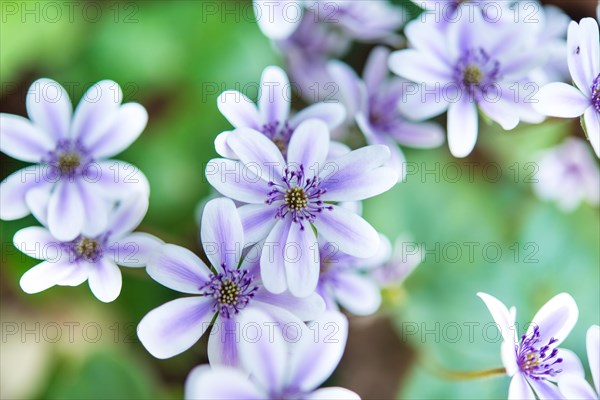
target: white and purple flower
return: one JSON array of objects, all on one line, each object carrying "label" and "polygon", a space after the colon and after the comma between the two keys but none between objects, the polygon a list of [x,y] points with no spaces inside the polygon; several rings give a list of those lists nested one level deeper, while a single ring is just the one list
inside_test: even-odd
[{"label": "white and purple flower", "polygon": [[387,64],[390,52],[386,47],[376,47],[367,60],[362,81],[349,66],[339,61],[332,61],[329,66],[331,76],[336,77],[340,94],[351,118],[355,118],[357,124],[369,144],[380,144],[388,146],[391,152],[389,164],[399,172],[399,179],[403,180],[406,173],[404,166],[405,162],[405,157],[397,145],[420,148],[432,148],[441,146],[444,142],[445,135],[440,126],[434,123],[417,123],[408,121],[401,114],[399,108],[403,106],[404,92],[410,83],[400,78],[389,78]]},{"label": "white and purple flower", "polygon": [[[16,248],[30,256],[44,261],[27,271],[20,280],[21,288],[28,293],[38,293],[56,285],[63,286],[77,286],[88,280],[91,291],[102,302],[111,302],[119,296],[122,285],[122,275],[117,265],[128,267],[144,267],[155,250],[161,246],[162,242],[150,234],[138,232],[131,233],[141,222],[148,208],[148,198],[140,194],[135,194],[121,202],[111,210],[107,212],[108,222],[104,230],[92,236],[81,235],[70,241],[56,239],[46,227],[30,227],[22,229],[15,234],[13,241]],[[46,225],[45,217],[48,198],[35,197],[30,205],[33,213],[42,224]]]},{"label": "white and purple flower", "polygon": [[316,289],[319,275],[319,253],[316,235],[336,244],[340,251],[356,257],[371,257],[379,247],[379,237],[374,228],[358,215],[335,203],[363,200],[389,190],[397,182],[397,173],[393,169],[383,166],[389,158],[390,152],[386,146],[368,146],[351,152],[332,161],[326,161],[330,146],[329,131],[326,124],[319,120],[307,120],[297,128],[289,143],[286,162],[278,147],[263,135],[251,129],[238,128],[227,138],[227,143],[241,160],[213,159],[207,164],[206,175],[209,183],[222,194],[246,205],[239,208],[247,243],[256,243],[266,238],[260,262],[262,279],[266,288],[273,293],[280,293],[288,289],[293,294],[300,297],[309,295]]},{"label": "white and purple flower", "polygon": [[562,144],[544,151],[540,156],[538,162],[539,170],[533,188],[538,197],[546,201],[555,201],[562,211],[569,212],[574,210],[584,201],[596,207],[600,203],[600,169],[589,147],[584,140],[575,137],[566,139]]},{"label": "white and purple flower", "polygon": [[583,376],[579,375],[563,375],[558,383],[561,394],[567,399],[596,400],[600,399],[600,326],[594,325],[588,329],[586,337],[586,343],[588,360],[594,385],[593,387],[587,382]]},{"label": "white and purple flower", "polygon": [[146,110],[138,103],[121,104],[122,92],[117,82],[102,81],[91,87],[85,94],[74,113],[68,94],[60,84],[48,79],[40,79],[33,83],[27,94],[26,103],[30,120],[16,115],[0,114],[0,151],[14,158],[37,164],[15,172],[0,184],[0,218],[6,220],[19,219],[31,213],[31,204],[38,198],[47,199],[47,224],[52,236],[63,241],[75,240],[79,235],[96,236],[107,228],[108,216],[104,202],[121,199],[135,190],[148,197],[149,187],[146,177],[134,166],[125,162],[104,160],[121,152],[137,139],[146,125],[148,117]]},{"label": "white and purple flower", "polygon": [[414,103],[406,108],[406,117],[415,120],[422,120],[448,112],[447,119],[448,142],[451,153],[456,157],[465,157],[470,154],[476,144],[478,133],[478,109],[506,130],[514,129],[521,120],[529,122],[539,122],[544,119],[531,107],[531,93],[537,88],[529,74],[544,61],[546,50],[538,48],[533,40],[521,40],[530,31],[520,24],[496,23],[488,22],[478,13],[471,15],[466,14],[443,30],[436,26],[416,20],[407,25],[405,32],[412,48],[395,52],[390,56],[389,65],[393,72],[418,84],[414,94],[406,97],[407,102]]},{"label": "white and purple flower", "polygon": [[[293,116],[290,115],[292,92],[290,83],[286,74],[280,67],[270,66],[265,69],[262,75],[258,103],[258,107],[243,94],[237,91],[227,91],[221,94],[218,99],[218,107],[221,112],[235,128],[250,128],[263,134],[277,145],[277,146],[285,156],[291,138],[295,130],[305,121],[311,119],[318,119],[324,121],[330,130],[337,128],[344,120],[346,116],[346,111],[342,105],[335,103],[318,103],[310,106]],[[227,144],[227,138],[232,131],[225,131],[218,135],[215,141],[215,147],[218,154],[225,158],[238,159],[237,155]],[[347,151],[347,147],[339,143],[332,143],[331,148],[334,156],[339,155]]]},{"label": "white and purple flower", "polygon": [[505,305],[493,296],[483,293],[477,295],[484,301],[500,331],[504,340],[501,346],[501,357],[507,374],[511,379],[508,397],[511,400],[535,399],[536,394],[539,399],[557,399],[561,398],[556,382],[563,376],[568,374],[583,375],[583,368],[577,356],[571,351],[558,347],[566,338],[574,326],[578,318],[578,308],[573,298],[568,293],[562,293],[552,298],[536,313],[526,333],[518,340],[516,329],[516,309],[512,306],[510,311]]},{"label": "white and purple flower", "polygon": [[575,86],[560,82],[551,83],[542,87],[535,97],[538,101],[534,107],[542,114],[555,117],[568,118],[582,117],[582,125],[597,156],[600,157],[600,43],[598,22],[592,18],[583,18],[579,24],[572,21],[568,28],[567,45],[567,59],[570,73]]},{"label": "white and purple flower", "polygon": [[382,289],[396,286],[402,283],[414,270],[423,261],[423,251],[422,246],[409,240],[407,236],[401,235],[396,240],[394,244],[391,256],[386,262],[370,270],[370,274]]},{"label": "white and purple flower", "polygon": [[251,337],[241,339],[240,348],[241,364],[244,370],[204,365],[195,368],[190,374],[186,382],[184,397],[187,400],[212,400],[217,399],[242,400],[294,399],[317,400],[360,400],[359,395],[349,390],[338,387],[332,387],[317,389],[333,372],[341,359],[346,343],[348,332],[348,321],[341,313],[328,312],[313,321],[310,328],[304,326],[295,341],[286,338],[278,331],[269,330],[272,321],[266,314],[256,311],[249,311],[242,319],[241,324],[248,327]]},{"label": "white and purple flower", "polygon": [[259,278],[258,256],[254,258],[247,256],[241,261],[244,242],[244,234],[241,221],[234,204],[230,199],[219,198],[211,201],[205,206],[201,228],[202,245],[211,265],[207,266],[201,259],[190,251],[178,246],[166,244],[147,265],[147,272],[152,278],[163,285],[177,291],[195,295],[171,301],[151,311],[143,318],[138,327],[138,335],[142,344],[154,356],[161,359],[173,357],[193,346],[208,329],[212,327],[208,343],[208,356],[212,365],[240,366],[239,342],[240,328],[239,318],[249,311],[259,309],[265,313],[282,328],[288,324],[303,325],[303,321],[315,318],[325,309],[324,302],[317,294],[301,299],[286,293],[275,295],[265,290]]}]

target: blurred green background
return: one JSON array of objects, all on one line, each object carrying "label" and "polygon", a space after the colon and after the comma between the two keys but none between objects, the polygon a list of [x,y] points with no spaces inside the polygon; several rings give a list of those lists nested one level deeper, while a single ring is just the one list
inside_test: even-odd
[{"label": "blurred green background", "polygon": [[[426,248],[426,259],[402,287],[386,291],[386,304],[377,318],[352,318],[353,331],[347,354],[331,382],[355,388],[363,397],[434,398],[505,398],[508,388],[507,377],[465,382],[443,380],[432,371],[431,364],[458,370],[475,370],[501,366],[498,338],[489,313],[474,293],[485,291],[518,308],[518,320],[525,325],[544,302],[561,291],[572,293],[580,308],[579,322],[564,346],[575,350],[587,365],[584,336],[589,325],[599,323],[600,285],[600,222],[598,209],[584,205],[571,214],[562,214],[554,205],[542,203],[533,194],[530,181],[537,151],[560,142],[567,135],[583,136],[577,122],[552,120],[538,126],[524,126],[507,133],[494,126],[484,126],[475,152],[465,160],[453,160],[446,147],[434,150],[405,150],[411,167],[407,180],[389,192],[365,203],[365,217],[392,239],[405,232]],[[76,104],[87,87],[102,79],[113,79],[123,87],[126,101],[141,102],[151,114],[147,128],[139,140],[117,158],[134,163],[147,175],[151,185],[150,209],[140,229],[200,253],[194,214],[197,204],[211,193],[203,174],[204,163],[216,155],[212,145],[216,134],[231,127],[216,109],[216,96],[225,89],[241,89],[255,99],[262,68],[282,61],[252,19],[251,1],[44,2],[1,2],[0,61],[1,111],[25,115],[25,94],[32,81],[45,76],[62,83]],[[37,223],[31,216],[19,221],[1,222],[2,259],[0,273],[2,336],[0,398],[181,398],[185,378],[193,366],[206,362],[205,341],[171,360],[156,360],[136,341],[135,326],[146,312],[179,295],[153,282],[143,270],[123,269],[123,292],[115,302],[105,305],[93,298],[86,284],[76,288],[57,287],[36,295],[24,295],[18,284],[21,275],[36,263],[13,248],[12,237],[18,229]],[[369,46],[358,46],[347,61],[360,70]],[[1,179],[23,165],[1,154]],[[370,357],[355,357],[362,352]]]}]

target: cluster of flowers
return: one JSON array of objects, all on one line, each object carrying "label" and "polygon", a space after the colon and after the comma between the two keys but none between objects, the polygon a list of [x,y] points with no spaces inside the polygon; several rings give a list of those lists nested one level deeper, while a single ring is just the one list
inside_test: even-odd
[{"label": "cluster of flowers", "polygon": [[[456,158],[470,155],[477,141],[479,114],[508,130],[522,122],[539,123],[547,116],[582,117],[582,124],[597,155],[600,151],[600,79],[598,25],[592,18],[573,23],[557,8],[546,7],[538,24],[516,23],[508,18],[508,5],[500,5],[500,16],[491,15],[487,0],[475,2],[476,13],[464,13],[465,1],[423,1],[424,15],[403,27],[410,48],[392,51],[386,46],[374,47],[361,76],[339,59],[355,40],[398,47],[403,39],[394,33],[404,24],[404,13],[387,1],[255,1],[257,10],[268,6],[271,18],[257,18],[261,28],[282,52],[304,99],[313,83],[319,88],[335,82],[334,98],[321,91],[311,98],[323,100],[295,113],[291,111],[292,85],[281,67],[264,69],[257,105],[240,92],[228,91],[219,96],[218,108],[235,129],[218,134],[214,145],[220,157],[208,162],[205,173],[209,183],[223,196],[208,201],[201,212],[200,237],[207,262],[188,250],[135,230],[148,209],[149,185],[143,174],[129,163],[105,160],[127,148],[145,128],[148,113],[138,104],[123,104],[119,85],[105,80],[90,88],[73,114],[69,97],[59,84],[44,78],[34,82],[26,98],[29,120],[13,115],[1,114],[1,151],[20,160],[39,163],[10,175],[0,186],[1,218],[10,220],[33,214],[44,227],[28,227],[15,234],[14,246],[43,262],[22,275],[21,288],[31,294],[56,285],[75,286],[87,280],[95,297],[107,303],[118,297],[122,286],[119,267],[143,267],[156,282],[190,296],[171,301],[149,312],[139,324],[138,335],[145,348],[157,358],[170,358],[192,347],[209,329],[208,354],[210,365],[193,369],[186,385],[186,398],[268,398],[357,399],[357,394],[342,388],[316,389],[331,375],[343,354],[349,325],[339,306],[356,315],[372,314],[381,306],[381,287],[401,282],[421,260],[419,255],[408,258],[396,249],[361,216],[361,201],[385,192],[404,179],[405,158],[397,144],[425,149],[443,145],[445,135],[441,126],[425,120],[446,113],[449,149]],[[515,313],[490,295],[480,294],[505,337],[502,352],[506,373],[513,377],[509,398],[549,398],[589,392],[577,356],[558,348],[577,320],[577,307],[570,295],[562,294],[548,302],[534,319],[534,326],[518,341],[514,329]],[[538,192],[545,198],[557,199],[565,209],[573,208],[583,199],[598,203],[598,166],[581,140],[572,139],[544,156],[550,166]],[[362,131],[368,145],[354,150],[337,140],[354,127]],[[588,333],[589,362],[597,365],[598,327]],[[531,86],[568,78],[569,72],[575,86],[553,82],[531,93]],[[303,18],[286,18],[291,4]],[[564,185],[574,188],[565,199]],[[437,14],[443,2],[444,18]]]}]

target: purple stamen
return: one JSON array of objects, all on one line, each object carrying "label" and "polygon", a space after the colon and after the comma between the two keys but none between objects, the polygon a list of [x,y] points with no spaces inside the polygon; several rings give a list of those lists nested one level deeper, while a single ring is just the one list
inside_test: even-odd
[{"label": "purple stamen", "polygon": [[223,318],[230,318],[244,308],[250,302],[259,286],[252,285],[254,278],[247,270],[231,270],[224,267],[224,272],[211,275],[210,281],[199,289],[203,290],[202,295],[212,297],[215,301],[214,306],[214,311],[219,313]]},{"label": "purple stamen", "polygon": [[454,76],[455,82],[461,86],[471,96],[478,100],[490,90],[498,80],[500,76],[500,62],[494,59],[482,48],[466,50],[459,59],[454,69]]},{"label": "purple stamen", "polygon": [[83,173],[87,167],[93,160],[88,151],[79,140],[65,139],[61,139],[58,143],[56,148],[47,155],[42,161],[52,167],[56,170],[56,175],[62,178],[69,178],[71,179]]},{"label": "purple stamen", "polygon": [[552,337],[546,345],[542,344],[541,341],[539,327],[535,327],[532,333],[528,335],[522,335],[521,339],[521,343],[517,351],[517,362],[520,370],[533,380],[544,380],[550,377],[554,377],[563,371],[554,367],[562,362],[562,358],[556,358],[559,349],[551,348],[558,340]]},{"label": "purple stamen", "polygon": [[277,146],[284,156],[286,155],[288,145],[294,130],[290,127],[288,122],[286,120],[282,123],[278,121],[272,121],[268,123],[263,125],[261,129],[261,132],[277,145]]},{"label": "purple stamen", "polygon": [[591,91],[592,89],[592,104],[597,112],[600,113],[600,73],[595,79],[592,86]]}]

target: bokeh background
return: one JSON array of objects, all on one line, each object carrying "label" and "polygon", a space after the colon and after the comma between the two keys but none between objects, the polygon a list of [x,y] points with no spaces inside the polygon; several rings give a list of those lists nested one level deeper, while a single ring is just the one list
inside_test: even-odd
[{"label": "bokeh background", "polygon": [[[577,121],[549,120],[540,126],[523,125],[508,133],[493,125],[484,125],[476,149],[466,160],[453,160],[446,147],[433,150],[405,150],[411,166],[407,180],[387,193],[364,203],[366,218],[390,238],[406,233],[425,248],[425,260],[401,287],[387,289],[383,309],[374,317],[352,318],[348,351],[330,382],[353,388],[365,398],[505,398],[509,378],[499,377],[473,381],[448,380],[441,375],[440,369],[473,370],[500,367],[500,339],[484,304],[474,295],[478,290],[487,292],[518,308],[518,320],[525,325],[543,303],[562,290],[571,293],[581,309],[578,324],[564,345],[578,353],[586,365],[584,331],[600,320],[600,222],[598,209],[584,204],[571,214],[561,213],[555,205],[540,202],[531,191],[536,169],[536,153],[570,135],[584,137]],[[250,1],[174,1],[1,2],[0,59],[1,111],[25,116],[25,93],[33,80],[46,76],[63,84],[76,104],[87,87],[102,79],[113,79],[123,87],[126,101],[141,102],[150,112],[149,124],[139,140],[117,158],[136,164],[146,175],[151,183],[150,209],[140,229],[200,253],[195,215],[197,205],[212,192],[203,176],[204,163],[216,155],[212,145],[216,134],[231,127],[216,109],[216,96],[225,89],[240,89],[255,99],[262,68],[282,61],[253,20]],[[18,229],[37,223],[31,216],[18,221],[0,222],[2,250],[0,273],[2,338],[1,347],[0,397],[4,399],[29,398],[181,398],[185,378],[192,367],[207,361],[204,340],[183,354],[168,360],[154,360],[137,341],[134,328],[146,312],[179,295],[158,285],[139,269],[122,269],[124,279],[122,295],[110,305],[95,300],[86,284],[75,288],[57,287],[35,295],[25,295],[18,284],[21,275],[36,262],[14,249],[11,238]],[[580,0],[560,3],[575,20],[594,13],[595,0]],[[369,45],[356,46],[346,61],[361,71]],[[1,154],[0,179],[24,165]]]}]

